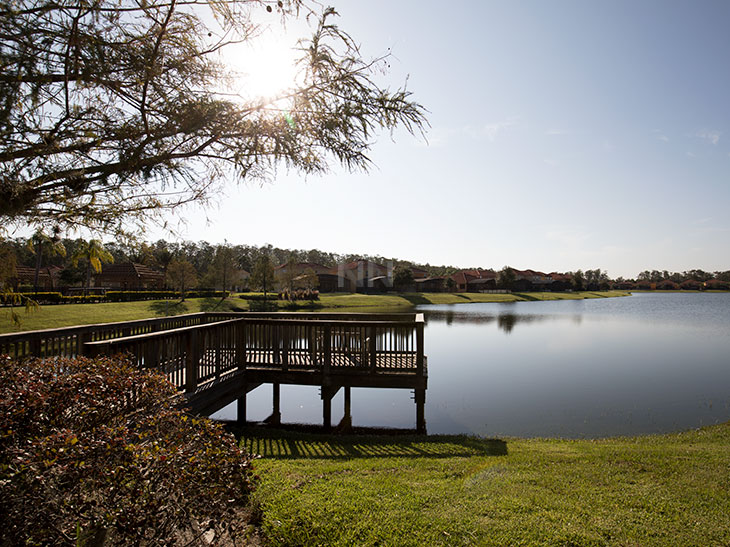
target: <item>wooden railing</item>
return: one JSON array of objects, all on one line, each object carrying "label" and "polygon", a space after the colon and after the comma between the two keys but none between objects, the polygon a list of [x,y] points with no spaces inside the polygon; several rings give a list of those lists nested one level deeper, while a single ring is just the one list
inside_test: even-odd
[{"label": "wooden railing", "polygon": [[252,317],[248,314],[236,314],[233,319],[145,334],[84,343],[86,353],[91,355],[129,352],[139,367],[156,369],[165,374],[173,384],[189,393],[198,390],[203,384],[246,369],[308,372],[319,373],[400,374],[425,375],[425,360],[423,352],[423,316],[411,314],[398,316],[398,321],[363,321],[361,317],[339,315],[338,320],[316,317],[275,319],[267,317]]},{"label": "wooden railing", "polygon": [[129,353],[139,367],[156,369],[162,372],[180,389],[190,392],[207,382],[247,368],[293,371],[376,373],[395,373],[424,375],[423,336],[423,316],[419,314],[296,313],[208,312],[163,318],[52,329],[0,335],[0,353],[19,358],[31,356],[45,357]]},{"label": "wooden railing", "polygon": [[15,358],[22,358],[30,356],[43,357],[61,356],[72,357],[83,353],[83,344],[87,342],[124,337],[202,324],[221,320],[215,314],[203,313],[121,322],[88,325],[42,330],[0,335],[0,354],[5,354]]}]

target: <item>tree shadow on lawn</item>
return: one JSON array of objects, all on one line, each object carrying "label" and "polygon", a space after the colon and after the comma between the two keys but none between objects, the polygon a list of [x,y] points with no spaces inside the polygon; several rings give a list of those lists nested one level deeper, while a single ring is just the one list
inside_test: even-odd
[{"label": "tree shadow on lawn", "polygon": [[418,305],[431,304],[429,300],[420,294],[414,293],[402,293],[397,295],[406,300],[414,306]]},{"label": "tree shadow on lawn", "polygon": [[225,298],[208,297],[200,299],[200,312],[221,311],[229,311],[229,306],[224,306]]},{"label": "tree shadow on lawn", "polygon": [[377,435],[335,435],[302,433],[298,431],[284,431],[277,429],[251,427],[241,428],[233,427],[233,432],[248,452],[272,459],[297,459],[306,458],[344,460],[355,458],[439,458],[481,456],[500,456],[507,455],[507,443],[500,439],[489,439],[463,435],[443,435],[429,436],[409,434],[405,435],[382,435],[383,430]]},{"label": "tree shadow on lawn", "polygon": [[186,302],[182,301],[175,301],[165,300],[163,301],[153,301],[149,303],[149,309],[157,316],[166,316],[186,314],[189,310]]},{"label": "tree shadow on lawn", "polygon": [[513,295],[523,299],[527,301],[539,301],[543,299],[537,297],[533,295],[529,295],[524,293],[518,293],[514,292],[516,293],[512,293]]}]

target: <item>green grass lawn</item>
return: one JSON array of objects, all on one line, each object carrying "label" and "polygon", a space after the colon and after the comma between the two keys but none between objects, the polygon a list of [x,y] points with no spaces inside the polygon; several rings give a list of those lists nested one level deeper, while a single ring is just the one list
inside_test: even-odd
[{"label": "green grass lawn", "polygon": [[484,439],[462,436],[400,437],[341,437],[244,429],[241,445],[263,457],[255,463],[261,482],[254,496],[262,511],[262,529],[273,545],[550,545],[559,546],[730,545],[730,423],[678,434],[599,440]]},{"label": "green grass lawn", "polygon": [[[249,309],[249,301],[235,296],[222,301],[215,298],[200,298],[188,299],[184,302],[163,300],[113,303],[45,305],[30,313],[20,312],[22,324],[19,328],[12,324],[9,308],[0,308],[0,333],[57,328],[68,326],[131,320],[204,311],[245,311]],[[625,296],[631,293],[621,291],[600,292],[482,294],[478,293],[415,293],[376,295],[348,294],[322,294],[312,309],[310,302],[292,303],[281,301],[272,302],[281,310],[293,309],[302,311],[323,310],[370,312],[387,311],[405,311],[419,304],[445,304],[475,302],[505,302],[543,300],[596,298]]]},{"label": "green grass lawn", "polygon": [[111,303],[76,304],[45,305],[36,310],[27,313],[19,311],[22,323],[20,328],[13,326],[8,308],[0,308],[0,333],[57,328],[68,326],[122,321],[206,311],[230,311],[236,307],[236,303],[231,299],[224,300],[213,298],[197,298],[184,301],[161,300]]}]

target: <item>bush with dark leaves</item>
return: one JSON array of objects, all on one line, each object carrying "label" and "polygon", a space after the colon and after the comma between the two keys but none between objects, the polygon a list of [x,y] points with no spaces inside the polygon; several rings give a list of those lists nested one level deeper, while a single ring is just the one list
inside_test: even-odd
[{"label": "bush with dark leaves", "polygon": [[180,409],[181,397],[167,380],[156,373],[136,370],[122,357],[89,359],[51,359],[20,362],[0,357],[0,523],[3,539],[0,544],[75,544],[80,545],[175,544],[194,544],[205,535],[206,541],[227,541],[246,533],[245,513],[254,478],[250,458],[220,426],[207,419],[190,416]]}]

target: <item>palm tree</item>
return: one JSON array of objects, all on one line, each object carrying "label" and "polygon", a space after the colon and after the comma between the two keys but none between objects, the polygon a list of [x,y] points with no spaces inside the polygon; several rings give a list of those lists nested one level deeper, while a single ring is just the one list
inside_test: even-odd
[{"label": "palm tree", "polygon": [[115,258],[105,249],[102,242],[97,239],[93,239],[87,242],[83,241],[78,247],[71,258],[73,266],[77,266],[80,260],[86,261],[86,270],[85,295],[89,287],[92,267],[95,273],[100,273],[102,269],[102,263],[113,263]]},{"label": "palm tree", "polygon": [[39,276],[42,264],[42,259],[45,245],[48,245],[50,256],[60,255],[61,256],[66,256],[66,250],[59,238],[58,230],[56,227],[52,236],[48,236],[41,228],[36,231],[28,242],[28,247],[30,251],[36,255],[36,261],[34,281],[34,292],[37,293],[38,289]]}]

